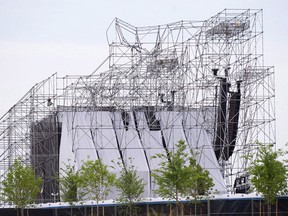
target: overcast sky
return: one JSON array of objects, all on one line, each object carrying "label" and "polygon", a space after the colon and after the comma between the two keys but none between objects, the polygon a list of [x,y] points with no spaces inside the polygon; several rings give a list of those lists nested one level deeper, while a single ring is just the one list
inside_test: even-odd
[{"label": "overcast sky", "polygon": [[135,26],[143,26],[164,24],[182,20],[205,20],[225,9],[264,9],[264,48],[265,66],[275,66],[276,86],[277,144],[282,145],[288,141],[287,125],[288,121],[288,81],[288,60],[287,56],[288,46],[288,0],[282,0],[201,0],[196,1],[190,0],[99,0],[0,0],[0,116],[4,115],[32,86],[56,72],[58,76],[73,75],[88,75],[108,56],[108,46],[106,40],[106,29],[115,17],[122,19]]}]

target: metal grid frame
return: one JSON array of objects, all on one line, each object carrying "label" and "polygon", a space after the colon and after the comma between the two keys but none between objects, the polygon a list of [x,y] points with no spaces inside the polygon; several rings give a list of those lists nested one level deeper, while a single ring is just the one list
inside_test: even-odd
[{"label": "metal grid frame", "polygon": [[[224,114],[225,121],[220,126],[217,117],[221,114],[219,92],[221,92],[221,80],[225,79],[227,83],[227,92],[225,101],[229,101],[233,92],[241,91],[240,105],[238,114],[236,143],[232,155],[225,159],[221,150],[218,160],[229,191],[233,191],[232,185],[235,177],[244,174],[250,162],[242,156],[254,153],[257,149],[256,141],[266,144],[275,144],[275,99],[274,68],[264,66],[263,49],[263,19],[262,10],[246,10],[226,9],[206,21],[182,21],[164,25],[145,27],[135,27],[119,19],[115,19],[108,28],[107,35],[110,53],[106,60],[90,75],[59,77],[55,74],[36,85],[0,119],[0,149],[1,179],[5,178],[8,168],[15,159],[19,158],[25,163],[34,165],[35,169],[39,169],[39,149],[55,149],[51,152],[45,151],[46,160],[55,160],[49,168],[51,175],[57,173],[59,168],[57,164],[59,141],[61,124],[57,120],[57,116],[63,111],[78,112],[82,110],[95,110],[111,108],[118,110],[130,111],[138,107],[154,107],[155,111],[175,110],[179,111],[196,110],[208,110],[204,127],[211,135],[214,145],[217,135],[217,127],[225,126],[224,135],[221,140],[223,146],[230,146],[227,128],[229,124],[228,114],[230,109],[229,103],[225,105],[227,110]],[[53,182],[43,200],[48,201],[52,200],[51,194],[58,190]],[[41,123],[51,116],[49,126],[40,127]],[[37,131],[32,127],[38,124]],[[237,88],[237,82],[242,84]]]}]

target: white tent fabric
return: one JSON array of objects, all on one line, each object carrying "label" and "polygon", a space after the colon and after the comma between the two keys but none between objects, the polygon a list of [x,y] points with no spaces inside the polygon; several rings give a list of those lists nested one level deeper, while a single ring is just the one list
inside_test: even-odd
[{"label": "white tent fabric", "polygon": [[161,131],[159,130],[154,130],[156,131],[149,130],[149,127],[144,112],[138,112],[136,113],[138,126],[139,135],[140,135],[143,148],[145,151],[149,165],[150,170],[155,170],[160,162],[159,158],[152,159],[152,157],[156,154],[163,154],[166,152],[162,144],[162,138]]},{"label": "white tent fabric", "polygon": [[153,177],[151,176],[151,172],[152,172],[159,167],[158,166],[161,161],[161,159],[157,158],[151,158],[157,154],[165,154],[166,152],[164,148],[163,148],[161,131],[160,130],[156,130],[154,131],[149,129],[148,123],[144,112],[141,111],[136,113],[138,129],[139,135],[140,135],[143,148],[146,154],[148,166],[149,168],[149,179],[150,189],[149,189],[151,198],[152,197],[157,195],[153,192],[157,187],[155,184]]},{"label": "white tent fabric", "polygon": [[72,141],[73,143],[72,121],[71,123],[72,117],[72,113],[67,112],[63,112],[59,114],[59,119],[62,123],[62,127],[60,144],[59,155],[59,163],[60,171],[62,170],[60,169],[65,169],[67,164],[68,165],[73,166],[74,164],[74,159],[75,155],[74,153],[73,146]]},{"label": "white tent fabric", "polygon": [[210,174],[214,181],[214,185],[213,189],[221,192],[226,190],[225,182],[220,171],[220,168],[213,149],[211,140],[208,135],[206,130],[203,127],[204,121],[202,117],[201,113],[195,111],[193,112],[186,112],[182,114],[184,115],[183,122],[183,128],[187,139],[187,143],[196,155],[199,164],[204,168],[208,170]]},{"label": "white tent fabric", "polygon": [[[168,150],[173,150],[175,145],[180,139],[184,140],[193,151],[197,153],[197,159],[200,165],[209,171],[214,181],[214,189],[224,193],[226,189],[212,145],[212,141],[207,132],[202,126],[204,122],[201,112],[193,111],[182,112],[170,111],[161,111],[155,112],[156,119],[160,121],[159,129],[151,129],[144,111],[130,111],[126,112],[122,111],[84,111],[82,112],[65,112],[61,113],[62,128],[59,161],[61,167],[65,164],[75,165],[78,170],[84,161],[89,160],[101,159],[109,168],[109,170],[119,175],[119,171],[115,170],[109,167],[116,165],[114,162],[121,161],[128,166],[131,158],[133,165],[137,170],[137,174],[147,182],[143,197],[151,197],[156,196],[152,191],[157,187],[153,183],[151,176],[151,172],[158,168],[159,159],[151,159],[152,156],[158,153],[164,153]],[[115,196],[115,191],[111,194],[110,198]],[[190,153],[190,149],[186,150]]]},{"label": "white tent fabric", "polygon": [[117,138],[114,130],[111,116],[112,116],[110,112],[105,111],[101,112],[95,112],[89,113],[90,121],[90,125],[93,143],[94,143],[94,147],[97,152],[98,157],[102,160],[103,163],[107,165],[111,172],[112,171],[110,167],[115,165],[114,164],[112,160],[111,162],[111,158],[113,158],[115,163],[117,162],[117,159],[120,159],[120,154],[118,149]]},{"label": "white tent fabric", "polygon": [[[167,149],[174,151],[175,147],[175,145],[179,140],[183,140],[186,144],[188,143],[186,139],[182,124],[183,118],[182,112],[166,111],[164,112],[159,112],[156,114],[160,117],[161,126],[167,147]],[[189,149],[188,148],[186,153],[190,153]]]},{"label": "white tent fabric", "polygon": [[144,197],[150,197],[150,190],[149,171],[147,163],[147,159],[137,131],[136,130],[135,122],[134,117],[132,112],[128,112],[126,121],[128,125],[124,125],[123,120],[121,116],[121,112],[114,112],[114,117],[113,121],[114,121],[115,130],[118,140],[123,159],[124,162],[128,167],[130,159],[132,160],[134,166],[137,170],[138,176],[144,179],[147,183],[145,187]]}]

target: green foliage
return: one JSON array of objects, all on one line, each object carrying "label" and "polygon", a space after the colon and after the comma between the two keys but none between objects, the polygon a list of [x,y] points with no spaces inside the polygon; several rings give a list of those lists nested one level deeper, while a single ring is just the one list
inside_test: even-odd
[{"label": "green foliage", "polygon": [[92,197],[90,198],[97,201],[97,203],[101,200],[105,199],[105,198],[109,193],[112,186],[114,185],[116,178],[115,174],[113,174],[108,171],[108,167],[99,160],[89,160],[85,162],[84,162],[79,172],[79,187],[81,187],[81,195],[86,196],[84,195],[90,194],[88,195]]},{"label": "green foliage", "polygon": [[121,167],[120,176],[116,181],[115,185],[120,193],[120,195],[119,199],[120,203],[124,204],[125,212],[130,215],[131,215],[137,211],[137,209],[134,205],[134,201],[139,201],[140,199],[141,194],[144,192],[144,188],[146,184],[143,179],[138,176],[134,166],[132,165],[132,158],[128,167],[125,167],[122,163],[118,163],[118,167],[119,165]]},{"label": "green foliage", "polygon": [[189,158],[190,162],[189,167],[191,174],[191,175],[188,181],[187,182],[187,188],[189,189],[190,195],[196,199],[200,195],[208,195],[208,191],[214,186],[213,180],[210,176],[209,172],[208,171],[203,169],[198,163],[197,165],[195,158],[191,157]]},{"label": "green foliage", "polygon": [[28,205],[34,203],[37,197],[40,192],[42,183],[42,178],[35,176],[34,170],[29,166],[24,166],[20,160],[15,160],[14,164],[10,167],[6,179],[2,182],[3,188],[2,193],[2,197],[3,201],[9,202],[13,202],[17,206],[22,209]]},{"label": "green foliage", "polygon": [[62,169],[62,173],[60,177],[59,178],[59,184],[60,190],[62,195],[61,195],[64,202],[68,202],[71,204],[74,202],[78,201],[77,192],[78,187],[79,183],[79,173],[76,171],[74,166],[66,165],[66,169]]},{"label": "green foliage", "polygon": [[249,172],[252,176],[251,181],[253,185],[257,192],[263,194],[265,200],[268,205],[271,205],[275,203],[277,195],[284,194],[287,190],[287,170],[284,164],[276,159],[284,153],[280,150],[276,151],[273,151],[273,145],[265,145],[258,143],[260,146],[257,156],[257,159],[252,162],[252,166],[249,168]]},{"label": "green foliage", "polygon": [[153,157],[156,158],[162,158],[158,169],[152,174],[159,188],[155,191],[163,198],[175,199],[178,203],[179,195],[191,195],[195,197],[200,194],[207,194],[209,189],[214,185],[212,180],[209,175],[208,171],[202,169],[200,165],[196,163],[196,159],[192,152],[191,152],[190,156],[187,152],[187,146],[183,140],[180,140],[176,145],[176,152],[169,151],[167,154],[158,154]]}]

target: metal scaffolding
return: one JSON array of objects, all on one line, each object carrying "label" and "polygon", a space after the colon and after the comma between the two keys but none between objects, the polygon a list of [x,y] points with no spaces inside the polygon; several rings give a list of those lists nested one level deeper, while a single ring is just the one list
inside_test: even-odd
[{"label": "metal scaffolding", "polygon": [[[42,82],[37,84],[16,104],[0,119],[0,169],[1,179],[5,178],[8,169],[15,159],[19,158],[25,163],[30,164],[35,168],[37,175],[42,176],[44,180],[43,191],[39,200],[47,202],[53,200],[52,193],[56,193],[58,189],[53,177],[59,172],[59,150],[61,141],[62,113],[67,112],[73,113],[69,122],[80,112],[86,112],[92,119],[95,111],[121,112],[122,119],[128,118],[127,113],[137,110],[144,111],[150,131],[157,130],[164,131],[163,126],[160,126],[158,113],[165,112],[185,113],[194,111],[203,113],[203,121],[200,126],[207,131],[228,191],[233,192],[233,182],[236,177],[245,174],[246,169],[249,165],[249,160],[243,156],[254,153],[257,149],[256,141],[266,144],[275,144],[275,107],[274,68],[264,66],[263,47],[263,23],[262,10],[230,10],[226,9],[216,15],[204,21],[182,21],[164,25],[141,27],[136,27],[116,18],[107,30],[107,36],[110,53],[106,60],[90,75],[58,77],[56,73]],[[177,125],[172,126],[182,127],[185,119]],[[89,125],[82,125],[85,131]]]}]

